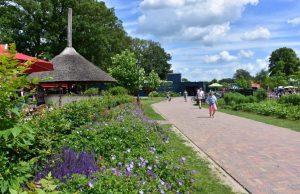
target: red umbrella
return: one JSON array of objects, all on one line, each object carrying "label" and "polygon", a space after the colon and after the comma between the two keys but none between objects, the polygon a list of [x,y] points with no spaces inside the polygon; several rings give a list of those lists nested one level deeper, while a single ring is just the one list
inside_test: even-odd
[{"label": "red umbrella", "polygon": [[[15,58],[16,59],[20,61],[22,63],[27,61],[31,61],[32,63],[29,70],[25,71],[29,74],[33,72],[50,71],[54,70],[53,68],[53,64],[47,61],[39,59],[20,53],[16,53]],[[2,54],[9,55],[9,54],[6,50],[5,45],[0,45],[0,54]]]}]

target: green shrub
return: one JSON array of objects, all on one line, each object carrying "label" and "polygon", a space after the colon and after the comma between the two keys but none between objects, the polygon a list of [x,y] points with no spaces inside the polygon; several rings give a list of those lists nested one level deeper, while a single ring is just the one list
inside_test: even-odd
[{"label": "green shrub", "polygon": [[245,103],[252,103],[257,101],[256,97],[252,96],[245,96],[239,93],[237,93],[229,92],[224,95],[224,101],[226,105],[234,106],[235,105]]},{"label": "green shrub", "polygon": [[148,96],[151,97],[160,97],[160,95],[157,91],[153,91],[149,93]]},{"label": "green shrub", "polygon": [[99,93],[99,89],[97,88],[91,88],[87,89],[84,93],[86,95],[92,96],[100,94]]},{"label": "green shrub", "polygon": [[126,95],[128,94],[128,90],[125,88],[121,86],[115,86],[117,87],[113,87],[108,90],[110,94],[115,96],[120,95]]},{"label": "green shrub", "polygon": [[254,96],[260,101],[262,101],[266,99],[267,97],[267,91],[264,89],[259,89],[254,92]]},{"label": "green shrub", "polygon": [[278,102],[282,104],[289,104],[296,105],[300,105],[300,95],[294,94],[291,94],[283,96],[280,97]]}]

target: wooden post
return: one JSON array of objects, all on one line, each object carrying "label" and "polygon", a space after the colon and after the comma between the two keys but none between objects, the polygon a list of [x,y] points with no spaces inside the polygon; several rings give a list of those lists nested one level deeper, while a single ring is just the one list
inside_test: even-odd
[{"label": "wooden post", "polygon": [[72,8],[69,8],[68,11],[68,38],[67,36],[68,45],[66,46],[71,47],[72,47]]}]

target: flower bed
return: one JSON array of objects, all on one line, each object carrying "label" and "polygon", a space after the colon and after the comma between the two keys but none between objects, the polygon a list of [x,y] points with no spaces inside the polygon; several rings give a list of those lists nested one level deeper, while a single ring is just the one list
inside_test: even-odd
[{"label": "flower bed", "polygon": [[200,190],[194,183],[194,171],[186,166],[186,156],[179,156],[169,151],[173,149],[169,146],[169,131],[162,128],[152,121],[144,117],[141,110],[132,105],[121,105],[132,100],[129,98],[107,96],[100,100],[94,99],[73,103],[17,127],[0,133],[1,147],[0,163],[4,168],[0,169],[1,177],[5,178],[0,180],[1,192],[7,192],[10,187],[10,192],[37,192],[41,190],[49,192],[62,193],[144,193],[183,193],[196,192]]}]

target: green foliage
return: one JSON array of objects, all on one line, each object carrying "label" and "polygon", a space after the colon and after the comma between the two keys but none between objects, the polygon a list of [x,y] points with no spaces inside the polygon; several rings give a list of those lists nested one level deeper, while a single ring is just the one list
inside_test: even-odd
[{"label": "green foliage", "polygon": [[230,107],[234,110],[240,110],[248,112],[252,112],[263,115],[268,116],[274,116],[282,119],[299,120],[300,118],[300,106],[288,106],[285,104],[280,104],[275,101],[272,101],[268,102],[252,103],[240,104]]},{"label": "green foliage", "polygon": [[28,190],[26,187],[24,194],[30,193],[31,194],[60,194],[61,192],[56,189],[58,189],[58,185],[55,183],[57,182],[52,176],[50,171],[46,177],[39,180],[39,183],[31,182],[27,184]]},{"label": "green foliage", "polygon": [[224,101],[226,105],[230,105],[231,106],[244,103],[252,103],[257,101],[257,99],[253,96],[245,96],[239,93],[235,93],[229,92],[224,95]]},{"label": "green foliage", "polygon": [[290,48],[283,47],[283,48],[276,49],[276,50],[272,52],[270,57],[269,60],[269,68],[270,76],[279,75],[277,74],[281,73],[285,76],[287,76],[291,75],[295,72],[299,70],[300,66],[300,62],[298,57],[294,50]]},{"label": "green foliage", "polygon": [[151,97],[160,97],[161,96],[157,91],[153,91],[149,93],[148,96]]},{"label": "green foliage", "polygon": [[153,72],[155,71],[153,69],[149,74],[146,79],[147,86],[151,91],[156,90],[159,88],[160,84],[160,79],[157,73]]},{"label": "green foliage", "polygon": [[296,105],[296,106],[298,105],[299,107],[300,103],[300,96],[296,94],[291,94],[289,95],[281,96],[278,101],[279,103],[284,104]]},{"label": "green foliage", "polygon": [[99,89],[97,88],[90,88],[85,91],[84,92],[85,95],[94,96],[99,94]]},{"label": "green foliage", "polygon": [[287,77],[282,73],[276,73],[278,74],[268,77],[267,78],[265,82],[266,85],[272,89],[273,89],[279,86],[286,86],[288,84]]},{"label": "green foliage", "polygon": [[248,71],[243,69],[238,69],[237,71],[236,69],[235,75],[234,73],[233,79],[238,80],[236,79],[240,79],[251,80],[252,78],[252,77]]},{"label": "green foliage", "polygon": [[95,64],[100,66],[103,70],[107,70],[112,65],[111,57],[129,47],[129,38],[123,28],[120,20],[116,17],[114,9],[107,8],[104,2],[91,0],[80,1],[78,0],[34,0],[26,1],[12,0],[13,4],[6,1],[0,1],[0,42],[16,42],[18,51],[32,56],[36,56],[44,52],[46,58],[50,59],[61,52],[66,47],[67,34],[65,29],[67,28],[67,16],[68,8],[73,8],[73,46],[87,59]]},{"label": "green foliage", "polygon": [[256,98],[257,99],[260,101],[262,101],[266,99],[267,97],[267,91],[264,89],[259,89],[255,91],[254,94],[254,95]]},{"label": "green foliage", "polygon": [[246,79],[243,77],[239,77],[239,78],[235,80],[235,83],[242,88],[247,89],[251,87],[251,85],[250,80]]},{"label": "green foliage", "polygon": [[171,55],[165,52],[165,51],[158,42],[156,42],[149,40],[144,40],[136,38],[135,38],[131,40],[131,50],[135,53],[139,60],[141,67],[145,69],[145,74],[149,74],[152,70],[156,73],[157,73],[161,80],[162,79],[166,79],[167,75],[169,72],[171,68],[171,64],[167,62],[171,60]]},{"label": "green foliage", "polygon": [[109,69],[109,73],[117,80],[119,84],[127,89],[131,92],[133,92],[137,90],[142,88],[144,83],[145,77],[145,72],[143,68],[138,66],[136,58],[134,53],[129,51],[130,50],[126,50],[119,54],[115,55],[112,59],[113,67]]},{"label": "green foliage", "polygon": [[112,95],[114,96],[121,95],[128,95],[128,90],[125,88],[120,86],[116,86],[116,87],[109,88],[108,92]]},{"label": "green foliage", "polygon": [[16,52],[15,50],[15,46],[11,45],[9,50],[6,55],[0,54],[0,108],[0,130],[7,129],[14,126],[22,117],[21,108],[25,101],[25,97],[21,97],[16,93],[22,88],[29,88],[29,83],[26,79],[26,73],[25,75],[26,70],[30,67],[29,61],[24,64],[20,65],[20,62],[15,59],[14,58]]},{"label": "green foliage", "polygon": [[266,87],[266,82],[265,84],[267,77],[268,79],[269,72],[267,70],[263,69],[255,75],[254,80],[259,83],[260,83],[262,87]]}]

